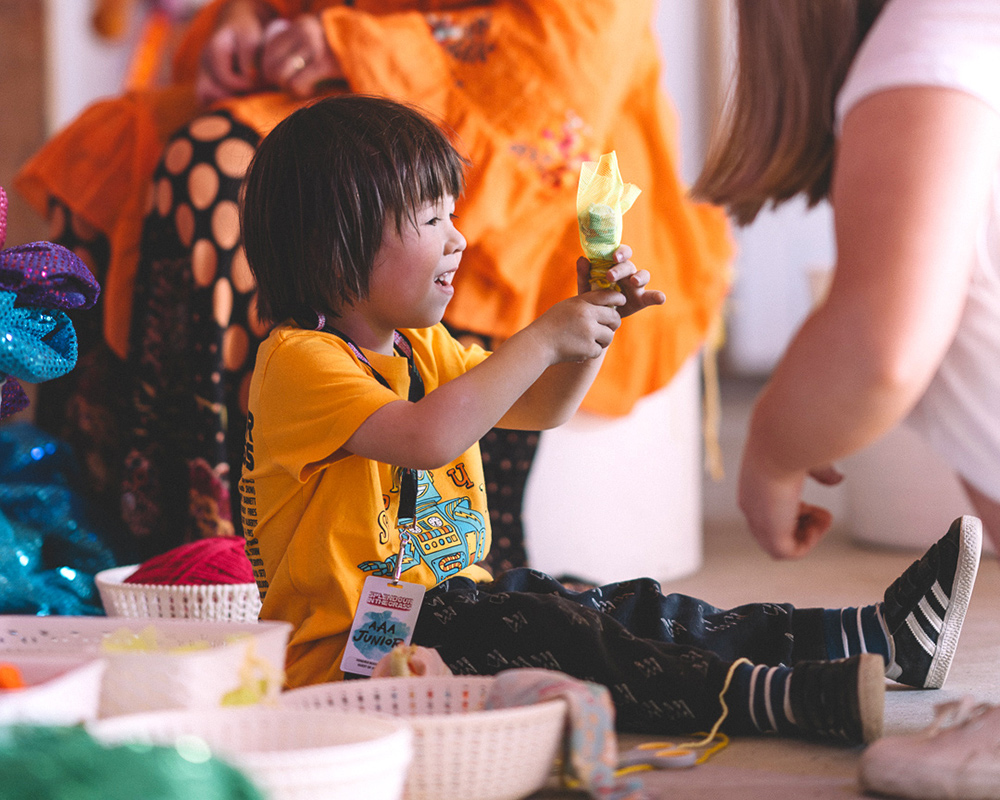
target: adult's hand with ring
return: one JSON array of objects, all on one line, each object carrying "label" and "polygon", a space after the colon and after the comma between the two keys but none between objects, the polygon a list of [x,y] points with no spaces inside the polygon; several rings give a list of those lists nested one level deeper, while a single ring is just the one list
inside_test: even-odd
[{"label": "adult's hand with ring", "polygon": [[314,15],[303,15],[293,20],[278,19],[270,23],[265,30],[261,66],[264,81],[269,85],[301,98],[309,97],[320,82],[342,80],[344,76],[338,60],[329,48],[320,19]]},{"label": "adult's hand with ring", "polygon": [[219,25],[203,50],[196,83],[196,93],[201,103],[206,104],[231,96],[246,93],[263,88],[259,66],[265,25],[271,14],[263,6],[251,0],[233,0],[221,15]]}]

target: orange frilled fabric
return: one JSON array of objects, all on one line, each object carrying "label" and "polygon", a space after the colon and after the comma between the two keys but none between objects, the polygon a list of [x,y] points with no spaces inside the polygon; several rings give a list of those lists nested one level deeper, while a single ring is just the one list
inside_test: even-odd
[{"label": "orange frilled fabric", "polygon": [[[455,132],[457,145],[471,161],[467,190],[458,207],[459,226],[469,242],[446,319],[453,326],[501,339],[518,331],[554,303],[575,292],[575,260],[581,255],[574,207],[580,164],[616,150],[623,179],[643,189],[625,222],[623,241],[632,246],[636,265],[651,271],[651,286],[665,291],[668,303],[626,319],[583,406],[606,415],[626,415],[640,398],[668,384],[682,364],[702,346],[728,292],[733,244],[721,209],[689,201],[678,169],[676,116],[661,91],[658,44],[652,30],[653,4],[645,0],[548,0],[486,3],[446,2],[300,2],[269,0],[278,14],[321,13],[329,44],[343,66],[350,92],[385,95],[418,105]],[[15,186],[43,214],[49,194],[57,196],[111,239],[112,259],[106,282],[104,333],[113,350],[125,354],[139,238],[150,177],[169,134],[198,113],[192,88],[200,50],[212,30],[222,2],[214,2],[195,18],[175,57],[176,86],[96,103],[54,138],[22,169]],[[263,135],[301,103],[269,91],[220,103]]]}]

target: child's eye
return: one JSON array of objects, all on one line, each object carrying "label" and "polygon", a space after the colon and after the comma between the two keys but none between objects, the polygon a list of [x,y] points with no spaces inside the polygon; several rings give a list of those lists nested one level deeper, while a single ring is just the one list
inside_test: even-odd
[{"label": "child's eye", "polygon": [[435,226],[439,221],[441,221],[439,217],[434,217],[430,219],[424,224]]},{"label": "child's eye", "polygon": [[459,216],[455,213],[451,213],[449,216],[450,218],[453,222],[458,220]]}]

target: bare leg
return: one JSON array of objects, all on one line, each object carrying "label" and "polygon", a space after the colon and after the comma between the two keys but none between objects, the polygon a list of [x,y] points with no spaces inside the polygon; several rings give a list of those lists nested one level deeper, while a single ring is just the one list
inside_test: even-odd
[{"label": "bare leg", "polygon": [[1000,554],[1000,503],[985,495],[960,477],[961,482],[983,524],[984,530],[990,538],[996,550]]}]

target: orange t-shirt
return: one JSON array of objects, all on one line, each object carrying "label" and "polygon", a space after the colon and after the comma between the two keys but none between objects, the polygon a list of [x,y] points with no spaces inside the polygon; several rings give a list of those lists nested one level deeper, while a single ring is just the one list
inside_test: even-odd
[{"label": "orange t-shirt", "polygon": [[[410,394],[407,358],[364,351],[371,366],[365,366],[342,339],[331,333],[278,325],[259,349],[250,389],[245,458],[240,488],[246,546],[262,596],[261,619],[285,620],[294,624],[286,667],[290,687],[341,678],[340,660],[367,576],[391,576],[401,542],[396,529],[400,491],[397,476],[392,466],[347,453],[335,454],[373,412]],[[402,562],[402,580],[430,588],[458,574],[479,581],[491,579],[488,572],[476,564],[488,554],[491,538],[481,457],[477,443],[449,464],[419,473],[414,520],[418,529]],[[402,331],[413,347],[413,358],[428,393],[482,362],[488,354],[476,345],[465,349],[439,324],[429,329]],[[390,386],[382,386],[370,372],[373,367]]]}]

